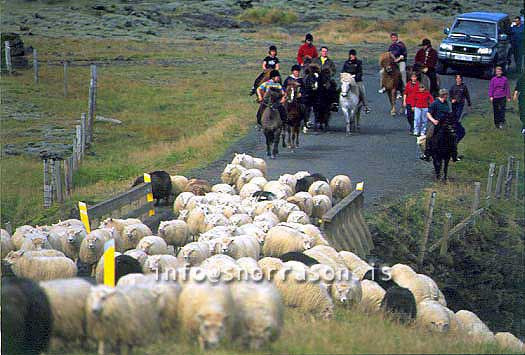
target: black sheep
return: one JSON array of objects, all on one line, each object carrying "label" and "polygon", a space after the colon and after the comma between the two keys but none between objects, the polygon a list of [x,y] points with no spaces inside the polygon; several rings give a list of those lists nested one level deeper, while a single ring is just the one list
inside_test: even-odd
[{"label": "black sheep", "polygon": [[52,327],[52,316],[49,302],[47,296],[37,283],[27,279],[21,278],[12,277],[8,278],[2,278],[1,299],[2,308],[1,315],[1,338],[2,354],[15,355],[26,355],[39,354],[48,350],[49,343]]},{"label": "black sheep", "polygon": [[296,192],[308,192],[309,187],[310,188],[311,184],[317,181],[324,181],[328,183],[328,182],[327,178],[320,174],[316,173],[310,175],[297,180],[296,186],[295,188]]},{"label": "black sheep", "polygon": [[141,265],[138,260],[128,255],[120,255],[115,258],[115,282],[118,282],[119,279],[124,276],[131,273],[142,273],[142,269]]},{"label": "black sheep", "polygon": [[[172,184],[170,175],[165,171],[156,171],[149,173],[151,177],[153,199],[156,199],[155,206],[159,205],[161,199],[165,200],[166,204],[169,204],[169,200],[172,193]],[[144,175],[137,177],[132,186],[133,187],[138,185],[144,183]]]},{"label": "black sheep", "polygon": [[276,195],[271,192],[265,191],[257,191],[252,194],[252,197],[256,198],[257,201],[271,201],[276,199]]},{"label": "black sheep", "polygon": [[415,297],[411,291],[396,284],[391,278],[391,276],[387,270],[382,268],[374,267],[374,268],[366,272],[363,278],[369,280],[377,282],[386,292],[381,303],[382,309],[389,313],[394,314],[400,321],[405,323],[415,319],[417,311]]},{"label": "black sheep", "polygon": [[303,253],[299,252],[289,252],[280,256],[280,258],[283,262],[292,261],[296,261],[301,262],[307,266],[311,266],[319,263],[317,260]]}]

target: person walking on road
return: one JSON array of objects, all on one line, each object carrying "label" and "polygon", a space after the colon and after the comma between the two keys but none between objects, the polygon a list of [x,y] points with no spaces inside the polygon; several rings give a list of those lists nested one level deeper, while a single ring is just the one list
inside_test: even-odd
[{"label": "person walking on road", "polygon": [[516,16],[511,27],[511,45],[513,53],[514,60],[516,67],[516,72],[521,72],[522,68],[523,52],[524,54],[523,47],[523,43],[524,25],[521,20],[520,16]]},{"label": "person walking on road", "polygon": [[312,59],[312,63],[319,65],[321,72],[325,69],[328,69],[330,72],[330,77],[333,78],[336,73],[336,68],[335,64],[328,56],[328,47],[322,45],[321,50],[321,54],[319,57]]},{"label": "person walking on road", "polygon": [[365,113],[369,114],[370,110],[366,102],[366,92],[363,80],[362,60],[357,59],[357,53],[355,49],[349,49],[349,59],[344,62],[341,72],[344,73],[348,73],[354,76],[354,79],[359,89],[359,96],[360,100],[363,105]]},{"label": "person walking on road", "polygon": [[438,86],[436,72],[436,67],[438,56],[437,51],[432,47],[431,42],[428,38],[425,38],[420,45],[423,47],[417,51],[415,58],[415,63],[419,64],[423,67],[422,72],[427,75],[430,81],[430,87],[429,89],[432,95],[436,97],[438,94],[439,87]]},{"label": "person walking on road", "polygon": [[403,98],[403,105],[406,110],[406,115],[409,126],[409,134],[413,134],[414,130],[414,112],[413,108],[415,108],[415,96],[419,89],[419,85],[418,78],[416,73],[412,73],[409,81],[405,87]]},{"label": "person walking on road", "polygon": [[525,99],[524,95],[525,89],[525,74],[523,73],[522,73],[516,84],[513,95],[513,99],[515,102],[518,101],[519,114],[522,125],[521,133],[525,135]]},{"label": "person walking on road", "polygon": [[299,47],[297,55],[297,62],[302,68],[305,64],[305,60],[310,61],[318,57],[318,53],[316,48],[313,44],[313,38],[312,34],[308,33],[307,35],[306,33],[304,44]]},{"label": "person walking on road", "polygon": [[[391,44],[388,49],[388,53],[389,51],[398,65],[401,75],[403,84],[403,88],[406,84],[406,67],[407,53],[407,49],[404,43],[400,41],[397,33],[393,32],[390,34]],[[379,93],[383,93],[387,90],[382,86],[382,79],[383,69],[381,69],[379,76],[380,84],[380,88]]]},{"label": "person walking on road", "polygon": [[463,109],[464,109],[465,101],[470,109],[471,105],[471,101],[469,92],[468,87],[464,84],[462,74],[456,74],[455,79],[455,84],[451,87],[449,91],[451,100],[452,112],[456,116],[457,121],[461,121]]},{"label": "person walking on road", "polygon": [[497,65],[496,70],[496,75],[492,78],[489,84],[488,96],[493,105],[494,117],[494,123],[496,128],[503,129],[505,122],[505,116],[506,102],[511,100],[510,93],[510,89],[508,80],[503,74],[503,68]]},{"label": "person walking on road", "polygon": [[412,108],[414,111],[414,129],[413,134],[416,136],[422,136],[426,135],[427,119],[428,106],[434,102],[433,97],[423,84],[419,84],[418,89],[415,95],[414,100],[414,107]]}]

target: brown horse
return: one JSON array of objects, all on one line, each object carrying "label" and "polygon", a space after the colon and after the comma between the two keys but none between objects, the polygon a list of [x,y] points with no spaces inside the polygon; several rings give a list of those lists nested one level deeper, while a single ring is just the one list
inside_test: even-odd
[{"label": "brown horse", "polygon": [[278,149],[282,126],[281,118],[278,106],[282,97],[282,93],[280,89],[269,88],[264,97],[264,102],[265,108],[262,114],[261,122],[262,124],[263,132],[266,138],[267,154],[269,156],[273,159],[275,159],[278,153]]},{"label": "brown horse", "polygon": [[287,122],[285,125],[282,136],[282,143],[283,147],[286,147],[286,134],[288,134],[288,141],[287,146],[292,149],[299,146],[299,134],[304,112],[304,108],[300,101],[301,95],[300,88],[300,84],[292,80],[291,79],[286,88],[287,95],[287,99],[285,106],[287,113]]},{"label": "brown horse", "polygon": [[392,56],[390,52],[386,52],[380,55],[380,65],[383,70],[382,79],[382,85],[386,90],[391,106],[391,115],[394,116],[396,115],[396,94],[401,85],[402,80],[400,71]]}]

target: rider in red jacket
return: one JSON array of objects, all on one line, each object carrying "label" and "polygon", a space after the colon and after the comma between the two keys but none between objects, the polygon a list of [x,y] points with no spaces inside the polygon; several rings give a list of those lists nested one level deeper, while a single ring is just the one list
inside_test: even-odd
[{"label": "rider in red jacket", "polygon": [[305,37],[305,43],[299,47],[298,53],[297,56],[297,63],[302,66],[304,66],[304,60],[307,58],[311,59],[319,57],[318,56],[317,50],[316,48],[313,44],[313,37],[309,32]]}]

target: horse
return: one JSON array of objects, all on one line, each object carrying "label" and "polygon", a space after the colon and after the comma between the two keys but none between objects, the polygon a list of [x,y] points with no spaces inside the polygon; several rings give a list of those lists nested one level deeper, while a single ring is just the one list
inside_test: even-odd
[{"label": "horse", "polygon": [[292,149],[299,146],[299,137],[301,122],[303,118],[304,108],[300,101],[301,97],[300,84],[295,81],[290,81],[286,89],[287,95],[287,99],[285,106],[287,113],[287,122],[285,125],[282,136],[282,143],[283,147],[286,147],[286,134],[288,134],[288,147]]},{"label": "horse", "polygon": [[348,73],[341,73],[340,77],[341,83],[341,92],[339,98],[339,103],[345,119],[346,125],[346,134],[349,135],[352,131],[356,131],[359,124],[360,109],[362,105],[359,99],[359,89],[355,81],[354,76]]},{"label": "horse", "polygon": [[339,93],[337,87],[337,83],[332,79],[330,69],[327,68],[322,70],[319,76],[319,83],[318,94],[316,99],[316,103],[314,107],[314,112],[316,115],[316,121],[319,125],[319,129],[326,131],[328,127],[331,111],[338,111],[334,109],[339,100]]},{"label": "horse", "polygon": [[382,85],[386,90],[391,106],[391,110],[390,112],[392,116],[396,116],[396,96],[397,90],[401,89],[402,82],[401,73],[390,52],[385,52],[380,55],[380,65],[383,70],[382,79]]},{"label": "horse", "polygon": [[313,110],[315,115],[315,110],[318,93],[319,84],[320,68],[317,64],[310,64],[304,68],[304,75],[303,79],[304,85],[304,90],[302,94],[302,99],[304,106],[304,112],[303,116],[305,129],[306,129],[312,110]]},{"label": "horse", "polygon": [[[278,148],[282,126],[282,123],[279,111],[277,107],[282,97],[282,93],[280,89],[270,88],[265,94],[263,101],[265,106],[266,106],[262,114],[261,120],[263,132],[266,138],[267,154],[271,159],[275,159],[278,153]],[[271,148],[273,144],[273,150]]]},{"label": "horse", "polygon": [[432,158],[435,171],[436,179],[439,180],[441,173],[441,167],[443,167],[443,172],[442,181],[446,183],[448,172],[448,166],[450,159],[457,160],[457,142],[454,120],[451,113],[444,123],[440,123],[438,126],[434,126],[434,132],[430,141],[431,146],[429,148]]}]

